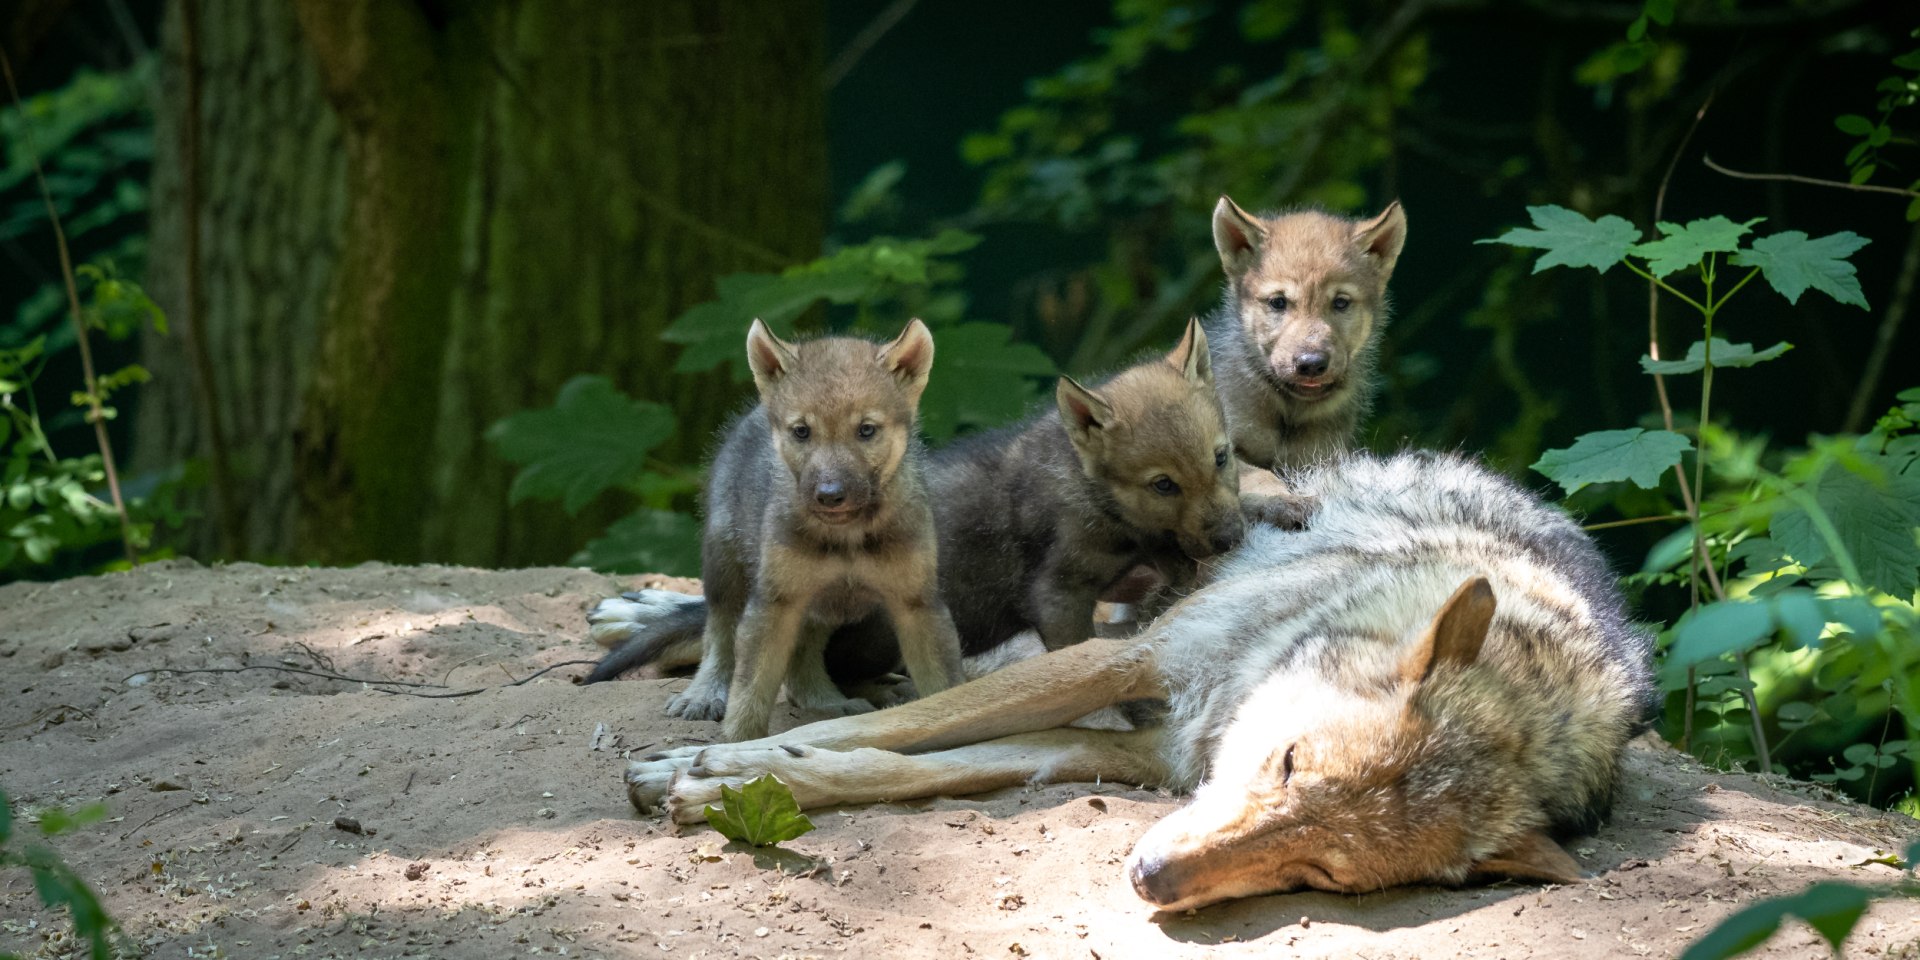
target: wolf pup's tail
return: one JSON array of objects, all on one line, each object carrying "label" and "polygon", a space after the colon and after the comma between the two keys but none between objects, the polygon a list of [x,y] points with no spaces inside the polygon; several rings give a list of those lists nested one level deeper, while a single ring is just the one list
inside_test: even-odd
[{"label": "wolf pup's tail", "polygon": [[601,601],[589,615],[589,634],[596,644],[611,651],[593,668],[584,682],[590,684],[614,678],[632,669],[666,659],[697,659],[699,642],[708,614],[706,599],[662,590],[642,590]]}]

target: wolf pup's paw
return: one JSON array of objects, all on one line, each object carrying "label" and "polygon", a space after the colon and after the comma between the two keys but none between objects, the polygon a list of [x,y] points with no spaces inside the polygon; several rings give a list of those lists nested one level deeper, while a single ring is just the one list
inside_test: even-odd
[{"label": "wolf pup's paw", "polygon": [[609,650],[617,648],[633,637],[637,629],[672,612],[683,605],[701,603],[701,598],[669,591],[649,589],[629,592],[600,601],[588,615],[589,636],[597,645]]},{"label": "wolf pup's paw", "polygon": [[703,686],[696,681],[694,685],[670,698],[665,711],[671,716],[687,720],[718,721],[725,719],[727,703],[727,693],[725,689],[714,690]]}]

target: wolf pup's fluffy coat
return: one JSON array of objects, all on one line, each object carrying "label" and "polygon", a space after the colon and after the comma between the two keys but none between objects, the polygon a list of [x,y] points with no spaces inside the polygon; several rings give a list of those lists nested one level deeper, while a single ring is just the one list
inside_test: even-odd
[{"label": "wolf pup's fluffy coat", "polygon": [[[1190,322],[1182,340],[1167,356],[1132,367],[1093,389],[1063,377],[1056,387],[1056,409],[1022,424],[968,438],[932,454],[927,473],[940,541],[939,581],[967,656],[985,654],[1024,630],[1034,629],[1049,650],[1072,645],[1091,636],[1098,597],[1137,565],[1153,566],[1170,582],[1190,586],[1196,562],[1237,545],[1244,533],[1225,417],[1214,389],[1206,337],[1197,322]],[[592,634],[600,643],[617,646],[588,678],[592,683],[664,657],[709,616],[702,600],[661,591],[641,591],[602,601],[589,617]],[[836,633],[833,648],[886,645],[869,621]]]},{"label": "wolf pup's fluffy coat", "polygon": [[1223,195],[1213,214],[1213,236],[1227,279],[1220,309],[1208,319],[1215,368],[1239,458],[1265,470],[1311,464],[1347,449],[1373,398],[1377,340],[1388,310],[1386,287],[1406,238],[1406,218],[1397,201],[1371,220],[1352,220],[1315,211],[1255,217]]},{"label": "wolf pup's fluffy coat", "polygon": [[[1155,908],[1180,910],[1230,898],[1307,887],[1352,893],[1417,882],[1459,883],[1483,875],[1573,883],[1581,868],[1554,840],[1594,830],[1610,809],[1624,748],[1655,704],[1650,637],[1633,628],[1597,548],[1569,518],[1472,462],[1453,456],[1413,453],[1384,458],[1354,455],[1287,477],[1317,507],[1299,533],[1257,526],[1202,587],[1132,640],[1094,640],[1013,665],[938,695],[875,714],[817,722],[762,741],[658,754],[631,765],[625,779],[636,806],[663,800],[677,822],[696,822],[721,788],[772,772],[808,807],[975,792],[1037,781],[1123,780],[1192,790],[1192,801],[1154,826],[1138,842],[1125,868],[1136,892]],[[1127,733],[1050,728],[1102,705],[1142,696],[1167,699],[1166,725]]]},{"label": "wolf pup's fluffy coat", "polygon": [[961,680],[959,643],[938,587],[935,531],[917,434],[917,406],[929,375],[935,349],[929,330],[916,319],[890,345],[840,337],[793,343],[782,341],[756,319],[747,337],[748,358],[762,402],[731,425],[710,466],[701,565],[708,604],[700,666],[690,687],[673,699],[669,712],[692,719],[724,719],[722,733],[728,741],[764,736],[783,680],[797,706],[840,713],[871,709],[867,702],[846,699],[828,678],[823,661],[826,636],[835,628],[881,612],[890,620],[913,680],[924,691],[942,690]]}]

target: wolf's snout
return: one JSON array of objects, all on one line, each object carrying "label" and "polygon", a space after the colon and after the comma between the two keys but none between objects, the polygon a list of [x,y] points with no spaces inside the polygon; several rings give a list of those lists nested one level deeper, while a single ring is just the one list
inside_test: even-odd
[{"label": "wolf's snout", "polygon": [[831,509],[837,509],[845,505],[847,498],[844,484],[837,481],[825,481],[817,484],[814,493],[815,503],[823,507]]},{"label": "wolf's snout", "polygon": [[1244,531],[1243,524],[1236,523],[1214,530],[1210,538],[1209,542],[1214,554],[1220,554],[1229,551],[1239,544],[1243,537]]},{"label": "wolf's snout", "polygon": [[1163,859],[1155,857],[1142,857],[1136,856],[1128,866],[1128,875],[1136,894],[1144,901],[1159,906],[1175,902],[1178,898],[1175,882]]},{"label": "wolf's snout", "polygon": [[1325,351],[1311,350],[1298,354],[1294,359],[1294,371],[1296,375],[1305,378],[1316,378],[1325,374],[1330,367],[1330,357]]}]

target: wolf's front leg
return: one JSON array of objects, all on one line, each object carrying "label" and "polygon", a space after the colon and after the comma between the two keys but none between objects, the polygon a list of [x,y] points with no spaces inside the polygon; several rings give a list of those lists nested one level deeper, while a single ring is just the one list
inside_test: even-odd
[{"label": "wolf's front leg", "polygon": [[734,672],[722,728],[723,739],[734,742],[764,737],[768,731],[771,711],[791,665],[803,625],[805,605],[789,597],[756,597],[749,601],[736,635]]},{"label": "wolf's front leg", "polygon": [[870,748],[837,751],[805,746],[715,748],[706,751],[672,779],[663,802],[675,822],[693,823],[705,820],[705,806],[719,801],[722,786],[738,787],[762,775],[772,774],[789,786],[801,808],[905,800],[944,795],[957,796],[1030,783],[1115,781],[1145,785],[1163,784],[1170,775],[1161,751],[1162,729],[1125,732],[1061,729],[1016,735],[923,755],[908,755]]},{"label": "wolf's front leg", "polygon": [[815,722],[762,740],[709,747],[685,747],[657,753],[630,764],[625,776],[628,794],[636,809],[646,810],[658,805],[676,774],[693,765],[695,756],[706,750],[709,757],[780,750],[791,744],[837,751],[863,747],[902,752],[940,749],[1004,736],[1059,727],[1094,710],[1121,701],[1165,695],[1150,641],[1137,638],[1124,640],[1093,639],[1073,647],[1025,660],[932,696],[874,713]]},{"label": "wolf's front leg", "polygon": [[694,678],[687,688],[669,699],[666,710],[669,715],[690,720],[721,720],[727,713],[729,690],[735,671],[735,640],[738,612],[719,604],[711,604],[703,634],[702,657]]},{"label": "wolf's front leg", "polygon": [[887,608],[914,686],[922,696],[940,692],[964,681],[960,641],[949,610],[939,596],[933,578],[929,574],[926,589],[915,596],[886,598]]}]

